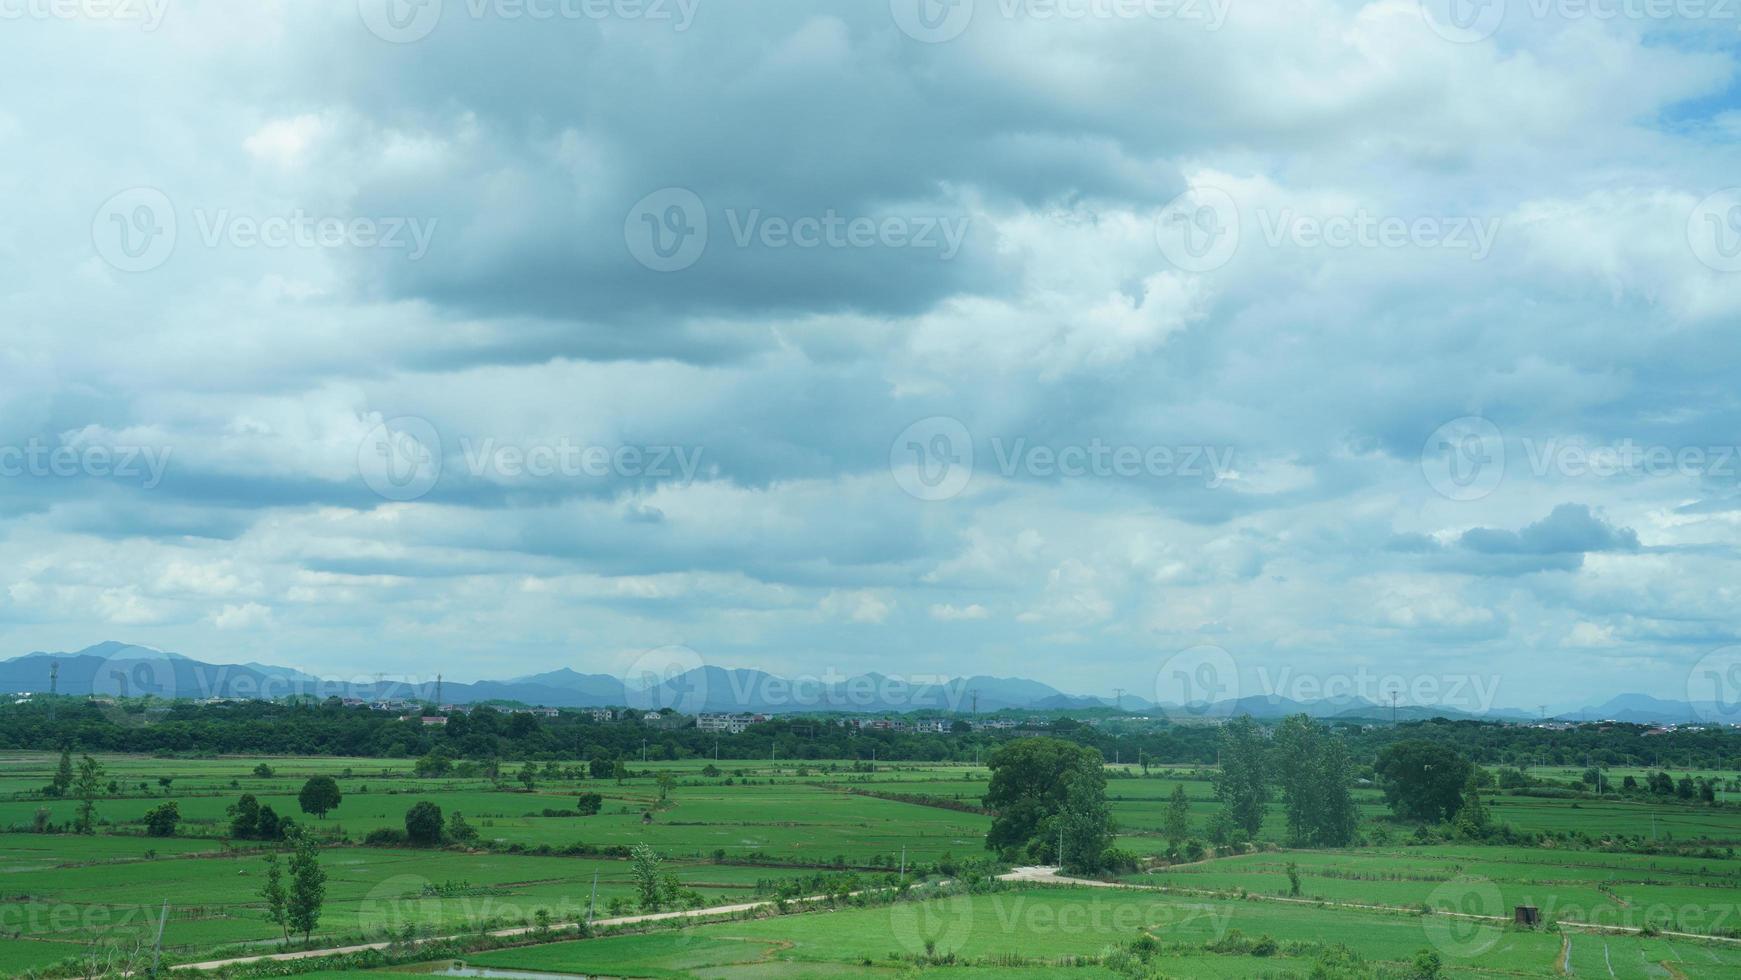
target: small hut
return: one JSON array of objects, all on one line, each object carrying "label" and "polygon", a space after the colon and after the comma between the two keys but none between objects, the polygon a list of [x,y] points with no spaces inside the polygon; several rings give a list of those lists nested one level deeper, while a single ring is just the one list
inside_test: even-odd
[{"label": "small hut", "polygon": [[1521,905],[1514,908],[1514,924],[1521,926],[1534,927],[1540,925],[1540,913],[1538,907]]}]

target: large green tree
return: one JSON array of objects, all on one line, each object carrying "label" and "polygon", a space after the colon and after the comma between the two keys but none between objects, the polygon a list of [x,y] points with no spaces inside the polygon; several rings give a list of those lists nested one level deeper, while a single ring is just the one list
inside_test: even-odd
[{"label": "large green tree", "polygon": [[81,758],[73,785],[73,790],[80,802],[78,807],[75,828],[79,834],[93,834],[95,830],[95,802],[102,788],[103,766],[88,754]]},{"label": "large green tree", "polygon": [[1415,739],[1391,744],[1378,754],[1375,770],[1387,802],[1396,814],[1406,819],[1434,822],[1448,820],[1462,808],[1463,792],[1473,771],[1471,763],[1452,748],[1430,741]]},{"label": "large green tree", "polygon": [[405,817],[405,830],[408,841],[413,844],[425,846],[434,846],[441,843],[443,836],[443,815],[440,807],[429,801],[419,801],[408,810]]},{"label": "large green tree", "polygon": [[1060,857],[1066,869],[1080,872],[1100,870],[1111,842],[1112,824],[1106,799],[1103,759],[1097,749],[1056,738],[1024,738],[1007,743],[987,759],[992,775],[984,801],[994,818],[986,840],[987,847],[1002,853]]},{"label": "large green tree", "polygon": [[342,796],[339,786],[333,777],[325,775],[317,775],[307,780],[299,793],[298,801],[303,812],[313,814],[320,818],[339,806],[342,800]]},{"label": "large green tree", "polygon": [[1162,827],[1164,835],[1172,845],[1176,846],[1184,842],[1189,835],[1190,825],[1190,803],[1183,784],[1177,784],[1174,788],[1164,814]]},{"label": "large green tree", "polygon": [[1221,732],[1220,764],[1214,781],[1216,796],[1222,803],[1235,829],[1247,839],[1255,838],[1262,825],[1264,807],[1270,796],[1265,741],[1258,727],[1249,716],[1241,716],[1224,725]]},{"label": "large green tree", "polygon": [[1357,815],[1351,793],[1352,768],[1343,738],[1321,727],[1304,714],[1287,717],[1276,729],[1275,769],[1281,786],[1290,847],[1345,846],[1353,841],[1357,828]]},{"label": "large green tree", "polygon": [[285,905],[286,918],[292,931],[302,933],[305,944],[318,924],[324,903],[327,876],[318,859],[318,847],[311,834],[298,830],[294,836],[292,853],[288,863],[290,882]]}]

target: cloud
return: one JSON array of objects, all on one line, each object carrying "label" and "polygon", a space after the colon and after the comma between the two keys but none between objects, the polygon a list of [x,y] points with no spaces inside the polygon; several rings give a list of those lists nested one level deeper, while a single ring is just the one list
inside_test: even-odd
[{"label": "cloud", "polygon": [[[884,5],[727,0],[685,26],[634,17],[531,19],[489,4],[408,45],[375,37],[350,5],[186,2],[155,29],[21,19],[0,36],[0,81],[33,95],[0,111],[0,188],[13,203],[1,228],[0,621],[16,648],[61,649],[118,636],[196,655],[495,676],[607,666],[664,643],[696,646],[712,662],[804,671],[821,655],[857,669],[1024,673],[1073,690],[1142,689],[1168,653],[1211,640],[1249,667],[1496,670],[1524,704],[1562,693],[1568,650],[1609,652],[1574,679],[1593,695],[1648,682],[1670,696],[1702,645],[1741,635],[1735,604],[1709,585],[1734,578],[1740,528],[1724,453],[1741,427],[1731,336],[1737,297],[1724,225],[1697,212],[1741,172],[1735,50],[1705,25],[1514,17],[1489,41],[1449,44],[1404,0],[1228,9],[1224,24],[1047,18],[987,7],[948,45],[905,36]],[[1504,477],[1482,497],[1447,491],[1422,469],[1429,434],[1473,414],[1501,432]],[[636,205],[670,187],[694,193],[708,232],[691,266],[660,272],[637,244]],[[410,500],[371,489],[361,457],[379,425],[423,422],[440,476]],[[960,494],[921,500],[890,471],[908,427],[938,417],[959,423],[970,444],[920,446],[974,466]],[[1226,264],[1194,272],[1169,259],[1158,238],[1176,198],[1212,189],[1228,196]],[[1531,447],[1628,441],[1705,459],[1698,471],[1593,473],[1539,464]],[[1177,470],[1059,474],[1002,462],[1015,444],[1055,454],[1103,448],[1218,461],[1210,479]],[[303,220],[432,228],[426,255],[356,241],[251,242],[246,229]],[[693,469],[533,472],[509,463],[561,448],[690,452]],[[95,462],[90,448],[158,453],[161,481],[125,477]],[[119,236],[160,234],[174,217],[173,247],[154,268],[133,272]],[[1325,241],[1363,222],[1441,235],[1392,245]],[[130,187],[161,191],[171,215],[104,210]],[[30,446],[74,453],[71,470],[30,463]],[[1480,253],[1443,242],[1461,227],[1491,231]]]}]

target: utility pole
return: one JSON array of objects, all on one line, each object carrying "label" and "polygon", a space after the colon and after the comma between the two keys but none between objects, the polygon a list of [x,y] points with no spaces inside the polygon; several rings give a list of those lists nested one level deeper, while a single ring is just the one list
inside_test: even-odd
[{"label": "utility pole", "polygon": [[900,876],[904,881],[907,849],[904,844],[901,851],[900,868]]},{"label": "utility pole", "polygon": [[443,675],[438,673],[436,689],[436,704],[439,709],[443,702]]},{"label": "utility pole", "polygon": [[972,710],[972,714],[976,716],[978,713],[978,701],[979,691],[975,689],[971,691]]},{"label": "utility pole", "polygon": [[160,918],[154,943],[151,972],[151,977],[158,977],[160,970],[162,940],[167,917],[167,908],[168,904],[166,899],[163,904],[160,914]]},{"label": "utility pole", "polygon": [[1393,690],[1391,694],[1392,700],[1392,720],[1393,726],[1397,723],[1397,692]]},{"label": "utility pole", "polygon": [[1122,712],[1122,696],[1124,692],[1124,688],[1115,688],[1115,710]]},{"label": "utility pole", "polygon": [[586,919],[588,925],[590,926],[593,920],[596,903],[596,896],[599,872],[595,868],[595,871]]},{"label": "utility pole", "polygon": [[51,695],[58,695],[58,681],[59,665],[58,661],[52,661],[50,669]]}]

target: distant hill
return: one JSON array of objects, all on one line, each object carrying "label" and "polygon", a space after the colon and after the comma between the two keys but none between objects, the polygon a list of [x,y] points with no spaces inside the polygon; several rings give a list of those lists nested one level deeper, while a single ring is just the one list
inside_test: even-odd
[{"label": "distant hill", "polygon": [[[440,686],[440,701],[451,703],[502,701],[552,707],[633,707],[646,710],[670,707],[685,713],[716,712],[790,713],[794,712],[897,713],[923,710],[991,713],[1007,709],[1053,711],[1115,708],[1113,697],[1068,694],[1042,682],[1016,677],[899,678],[872,672],[841,680],[796,680],[758,670],[701,665],[670,676],[639,679],[562,668],[505,680],[449,681]],[[0,663],[0,692],[46,692],[51,686],[51,665],[58,665],[58,692],[78,696],[155,696],[167,698],[277,698],[295,694],[420,701],[437,701],[435,682],[327,680],[290,668],[256,663],[213,664],[147,646],[109,640],[71,653],[34,652]],[[1268,721],[1300,712],[1319,719],[1384,722],[1391,719],[1391,707],[1353,697],[1312,701],[1257,695],[1192,707],[1158,704],[1127,692],[1116,700],[1125,711],[1210,721],[1245,715]],[[1562,720],[1610,720],[1646,724],[1674,724],[1712,717],[1712,707],[1625,693],[1601,705],[1555,716]],[[1517,709],[1497,709],[1481,716],[1447,706],[1399,705],[1397,720],[1485,718],[1530,721],[1536,716]]]}]

